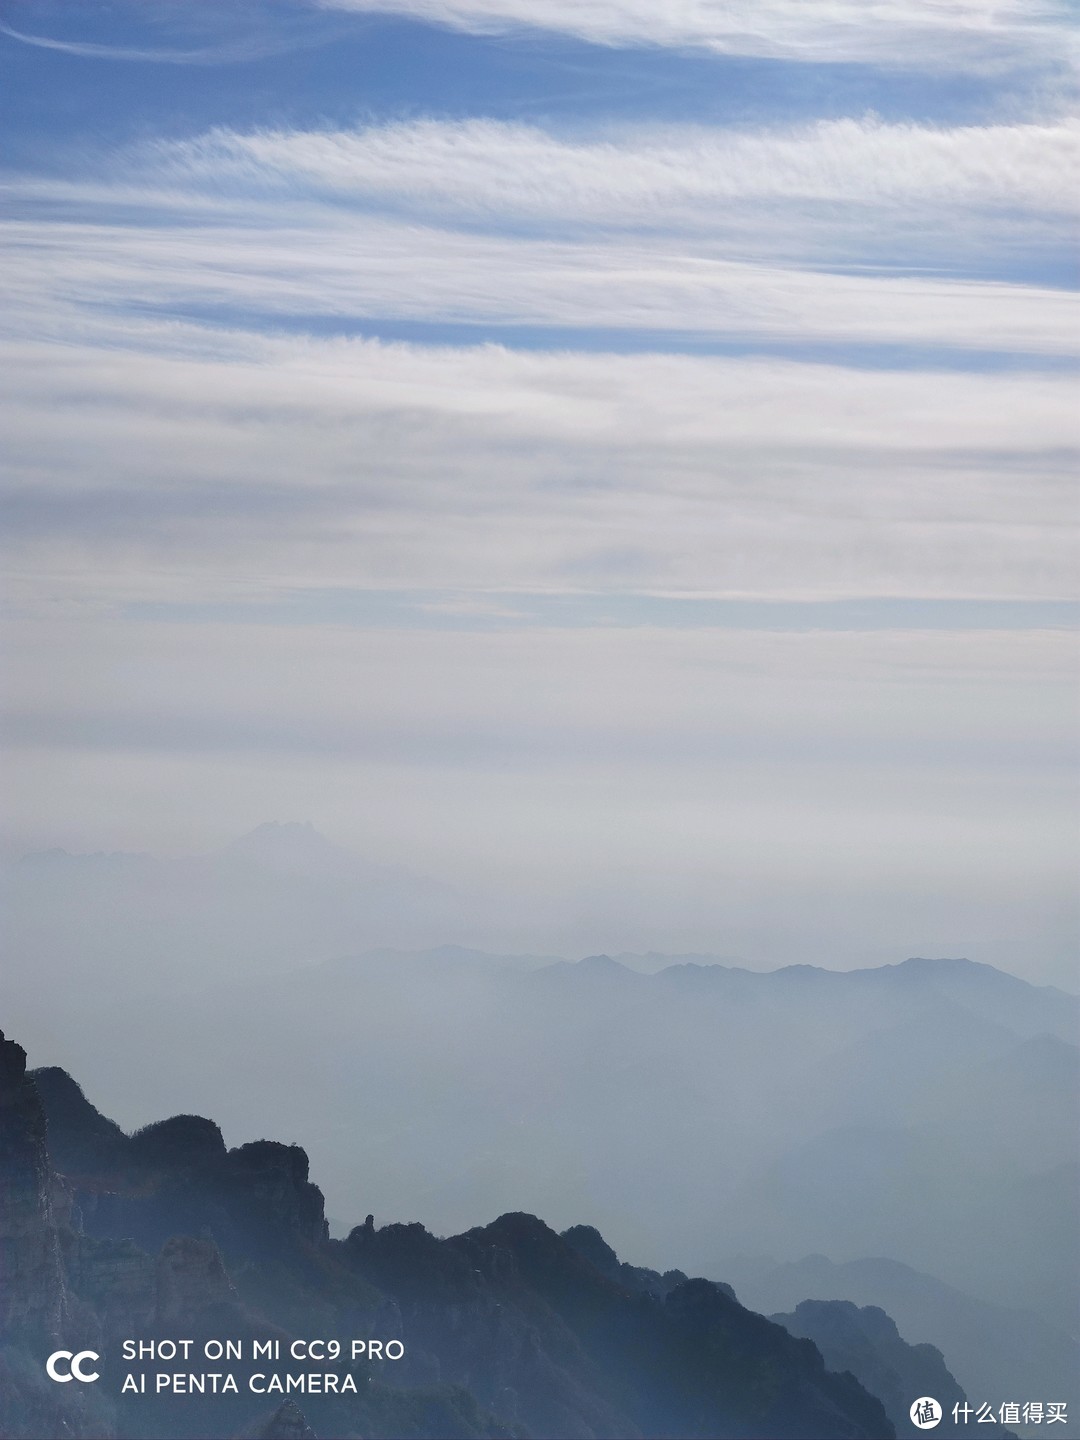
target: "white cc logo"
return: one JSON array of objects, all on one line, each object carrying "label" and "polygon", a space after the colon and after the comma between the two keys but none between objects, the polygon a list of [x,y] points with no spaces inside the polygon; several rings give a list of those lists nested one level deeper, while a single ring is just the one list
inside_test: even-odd
[{"label": "white cc logo", "polygon": [[[87,1373],[82,1369],[84,1361],[97,1362],[101,1357],[95,1352],[87,1350],[76,1353],[63,1350],[52,1353],[46,1363],[46,1369],[50,1378],[57,1383],[69,1383],[73,1378],[86,1384],[99,1380],[97,1371]],[[69,1362],[67,1373],[60,1373],[59,1364],[64,1361]]]}]

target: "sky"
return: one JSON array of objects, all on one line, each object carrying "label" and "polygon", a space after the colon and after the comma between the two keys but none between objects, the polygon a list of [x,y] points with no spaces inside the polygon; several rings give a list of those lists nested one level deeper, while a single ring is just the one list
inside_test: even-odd
[{"label": "sky", "polygon": [[913,954],[965,954],[1056,984],[1074,977],[1077,930],[1076,208],[1080,200],[1073,7],[1042,0],[235,0],[5,0],[0,7],[0,288],[4,855],[42,849],[204,852],[269,819],[306,821],[367,857],[435,876],[478,896],[469,944],[486,940],[483,896],[521,899],[519,927],[497,938],[524,948],[710,950],[758,963],[879,963]]}]

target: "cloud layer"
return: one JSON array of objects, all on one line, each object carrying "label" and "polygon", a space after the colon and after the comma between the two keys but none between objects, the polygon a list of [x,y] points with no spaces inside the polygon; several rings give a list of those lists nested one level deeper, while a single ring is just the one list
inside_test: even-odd
[{"label": "cloud layer", "polygon": [[[277,583],[572,593],[575,589],[816,599],[864,595],[1058,600],[1071,593],[1069,467],[1079,439],[1072,379],[1052,367],[1076,358],[1076,296],[1046,285],[977,279],[958,252],[951,276],[894,265],[880,247],[919,227],[939,237],[989,230],[997,247],[1059,246],[1067,230],[1080,132],[1071,120],[948,129],[856,118],[783,129],[627,128],[565,133],[478,119],[379,123],[349,131],[227,130],[128,148],[79,180],[17,179],[10,190],[20,215],[3,225],[11,531],[28,604],[37,574],[66,594],[100,591],[98,554],[123,600],[228,594],[224,577],[242,571]],[[463,326],[509,341],[528,330],[534,351],[453,343]],[[396,325],[429,327],[423,345],[361,339]],[[684,10],[684,20],[717,18],[708,6]],[[844,262],[861,245],[866,265]]]},{"label": "cloud layer", "polygon": [[1073,592],[1071,445],[1077,434],[1070,377],[874,372],[770,360],[538,353],[248,335],[148,323],[140,330],[84,332],[82,344],[9,343],[5,348],[9,573],[40,597],[49,592],[132,599],[227,595],[237,573],[266,586],[320,584],[574,591],[627,589],[811,598],[872,594],[1060,598]]},{"label": "cloud layer", "polygon": [[820,0],[811,7],[802,0],[675,0],[658,6],[653,0],[393,0],[317,0],[324,7],[367,13],[391,13],[483,33],[533,27],[560,32],[595,44],[699,47],[727,54],[775,57],[815,63],[866,63],[923,69],[998,70],[1024,60],[1047,59],[1070,43],[1067,7],[1052,0],[861,0]]},{"label": "cloud layer", "polygon": [[682,348],[677,335],[715,341],[920,347],[1065,357],[1076,355],[1076,298],[1057,289],[990,282],[818,273],[808,269],[733,261],[641,239],[572,242],[471,235],[385,220],[359,220],[291,228],[167,225],[134,229],[110,224],[12,223],[3,236],[9,259],[7,285],[11,323],[49,291],[60,301],[104,306],[248,316],[250,323],[335,317],[342,322],[401,320],[481,325],[558,327],[578,331],[671,332],[656,348]]}]

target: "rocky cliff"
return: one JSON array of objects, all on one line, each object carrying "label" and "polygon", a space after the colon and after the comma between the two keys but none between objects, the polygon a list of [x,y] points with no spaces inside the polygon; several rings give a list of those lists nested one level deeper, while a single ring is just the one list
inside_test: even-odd
[{"label": "rocky cliff", "polygon": [[[71,1078],[53,1069],[27,1076],[23,1051],[5,1041],[0,1091],[0,1260],[4,1282],[0,1356],[0,1434],[7,1437],[90,1436],[171,1440],[235,1436],[377,1436],[730,1437],[745,1440],[888,1440],[895,1432],[880,1402],[849,1375],[830,1372],[814,1344],[743,1308],[727,1286],[623,1264],[595,1230],[576,1226],[562,1237],[531,1215],[509,1214],[485,1227],[442,1240],[415,1224],[360,1225],[343,1241],[328,1240],[321,1198],[301,1149],[265,1140],[230,1150],[211,1120],[181,1115],[127,1136],[97,1112]],[[250,1393],[178,1397],[122,1394],[122,1341],[176,1338],[181,1332],[197,1344],[212,1336],[267,1343],[321,1336],[401,1340],[405,1358],[344,1359],[326,1368],[352,1380],[353,1393],[308,1395],[276,1404]],[[98,1351],[102,1380],[97,1386],[56,1386],[43,1379],[43,1358],[61,1342]],[[231,1367],[244,1382],[254,1368],[246,1361]]]},{"label": "rocky cliff", "polygon": [[59,1340],[65,1312],[65,1293],[52,1203],[53,1181],[47,1154],[45,1115],[32,1083],[27,1079],[25,1051],[0,1033],[0,1264],[0,1333],[51,1343]]},{"label": "rocky cliff", "polygon": [[71,1192],[50,1165],[46,1142],[46,1116],[35,1086],[27,1074],[25,1050],[0,1034],[0,1434],[13,1437],[96,1436],[108,1440],[114,1433],[110,1409],[95,1392],[62,1387],[47,1380],[43,1362],[53,1351],[79,1339],[85,1314],[68,1288],[62,1238],[70,1235]]}]

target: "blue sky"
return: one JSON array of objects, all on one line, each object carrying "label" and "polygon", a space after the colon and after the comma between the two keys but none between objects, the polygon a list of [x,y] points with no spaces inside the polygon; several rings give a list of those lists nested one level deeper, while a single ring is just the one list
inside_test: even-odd
[{"label": "blue sky", "polygon": [[777,889],[801,895],[813,952],[1043,948],[1059,977],[1074,936],[1075,523],[1077,118],[1070,7],[1038,0],[687,0],[658,7],[653,0],[115,0],[8,0],[0,10],[0,123],[5,133],[2,350],[9,733],[16,758],[4,843],[192,849],[268,818],[308,818],[377,857],[541,887],[583,946],[726,947],[725,915],[745,938]]}]

